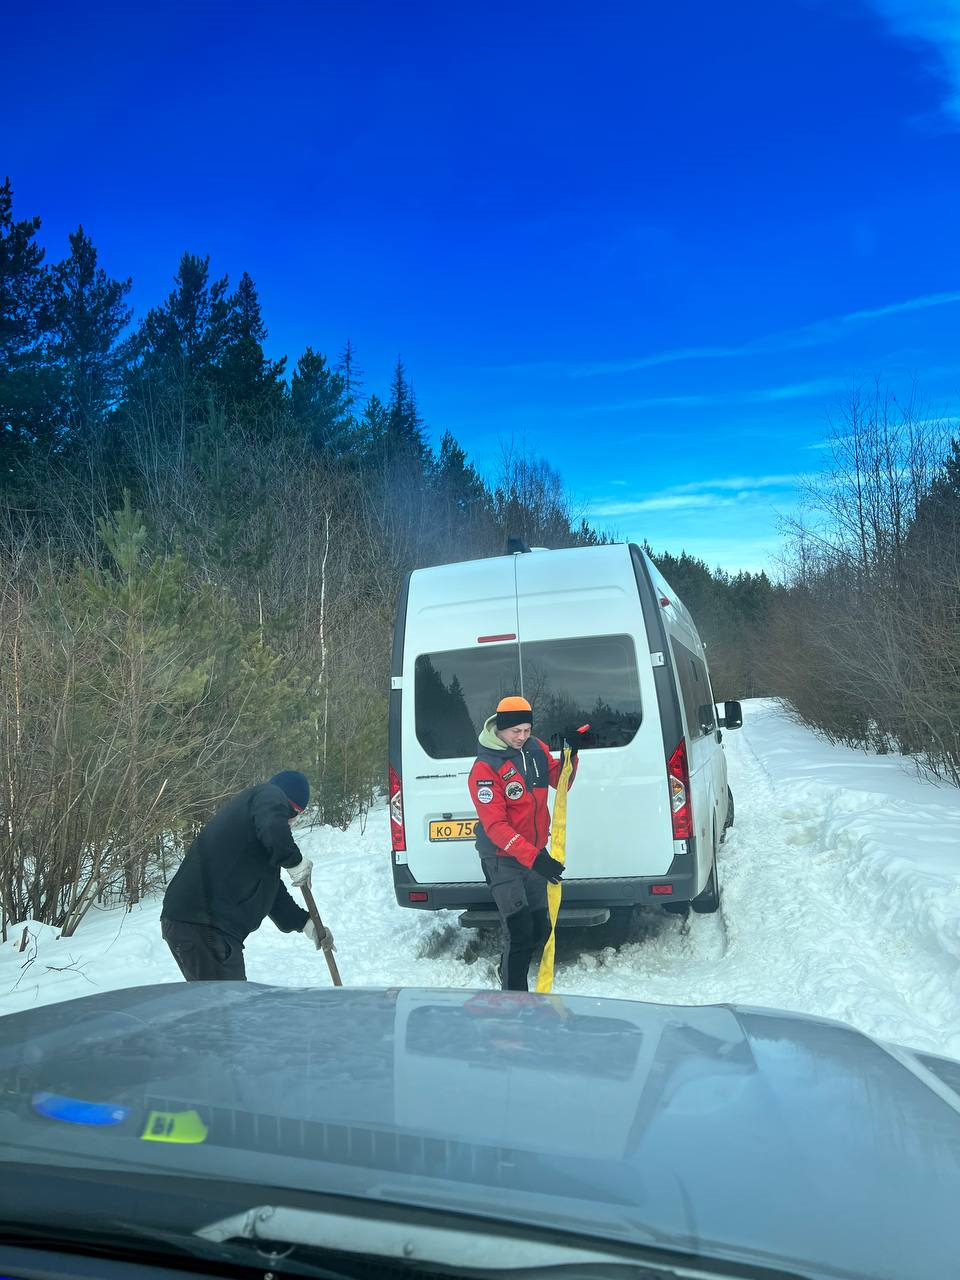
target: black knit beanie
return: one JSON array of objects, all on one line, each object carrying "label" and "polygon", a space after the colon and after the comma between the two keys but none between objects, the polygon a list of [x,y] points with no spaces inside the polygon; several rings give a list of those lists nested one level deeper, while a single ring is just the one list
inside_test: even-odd
[{"label": "black knit beanie", "polygon": [[286,770],[278,773],[269,779],[269,783],[279,788],[286,796],[292,807],[299,813],[305,810],[309,801],[310,789],[308,780],[304,774],[298,771]]}]

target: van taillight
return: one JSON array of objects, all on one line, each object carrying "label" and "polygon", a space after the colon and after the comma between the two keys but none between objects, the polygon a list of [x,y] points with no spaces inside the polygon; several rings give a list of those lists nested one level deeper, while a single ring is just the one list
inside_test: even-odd
[{"label": "van taillight", "polygon": [[402,788],[400,776],[393,768],[389,766],[388,771],[389,805],[392,847],[393,851],[406,851],[403,813]]},{"label": "van taillight", "polygon": [[670,758],[668,765],[668,779],[674,840],[687,839],[692,835],[693,823],[689,784],[689,775],[685,739],[681,738],[680,743]]}]

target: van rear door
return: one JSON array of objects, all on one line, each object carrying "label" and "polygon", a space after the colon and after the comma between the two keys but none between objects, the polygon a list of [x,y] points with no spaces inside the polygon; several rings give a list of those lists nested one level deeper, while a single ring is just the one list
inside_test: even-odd
[{"label": "van rear door", "polygon": [[650,652],[629,548],[622,544],[516,556],[518,619],[523,692],[535,709],[534,733],[545,741],[566,726],[591,725],[591,745],[581,750],[578,776],[568,805],[567,879],[665,875],[672,863],[674,850],[662,730]]},{"label": "van rear door", "polygon": [[483,881],[471,827],[476,815],[467,787],[467,778],[476,755],[478,732],[502,696],[518,692],[519,680],[514,556],[503,556],[412,572],[408,592],[402,670],[402,769],[407,863],[414,879],[421,884]]}]

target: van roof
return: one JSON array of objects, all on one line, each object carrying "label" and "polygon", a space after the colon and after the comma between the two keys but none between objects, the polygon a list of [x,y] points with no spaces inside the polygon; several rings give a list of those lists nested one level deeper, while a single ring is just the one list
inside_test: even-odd
[{"label": "van roof", "polygon": [[[696,636],[697,630],[693,618],[675,590],[660,572],[646,551],[636,543],[612,542],[597,545],[555,549],[537,548],[527,552],[514,552],[416,569],[411,573],[411,580],[428,580],[434,589],[449,590],[452,596],[469,597],[471,579],[487,578],[492,564],[536,552],[538,561],[553,557],[560,561],[572,556],[578,560],[589,557],[595,562],[596,572],[601,573],[603,564],[620,562],[621,572],[623,556],[636,551],[643,559],[655,591],[659,595],[661,607],[672,609],[673,619]],[[445,580],[452,584],[447,589]],[[665,598],[669,606],[662,605]]]}]

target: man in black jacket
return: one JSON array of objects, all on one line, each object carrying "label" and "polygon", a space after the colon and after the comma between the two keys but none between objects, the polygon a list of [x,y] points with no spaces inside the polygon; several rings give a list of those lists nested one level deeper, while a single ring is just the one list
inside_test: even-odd
[{"label": "man in black jacket", "polygon": [[[301,931],[317,944],[316,930],[307,911],[297,905],[281,881],[280,868],[285,868],[294,886],[309,886],[312,862],[301,854],[290,829],[309,801],[309,782],[301,772],[287,770],[275,775],[266,783],[247,788],[235,796],[212,817],[193,842],[166,890],[161,915],[162,934],[186,980],[246,980],[242,944],[268,915],[282,932]],[[333,937],[327,929],[319,943],[326,950],[333,948]]]}]

